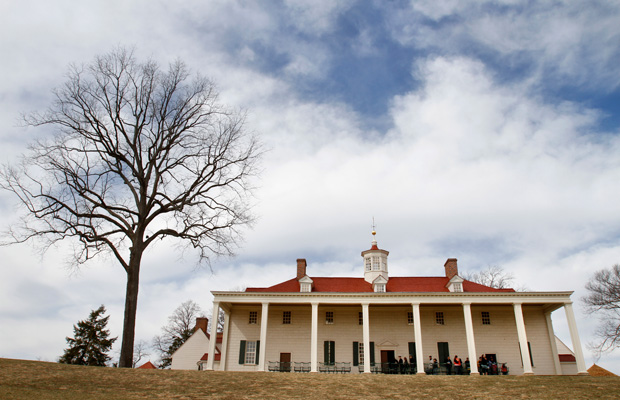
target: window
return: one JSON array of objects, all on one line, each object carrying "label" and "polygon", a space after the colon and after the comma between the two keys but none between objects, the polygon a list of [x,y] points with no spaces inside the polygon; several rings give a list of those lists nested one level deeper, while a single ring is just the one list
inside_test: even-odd
[{"label": "window", "polygon": [[291,311],[283,311],[283,324],[291,324]]},{"label": "window", "polygon": [[325,315],[325,323],[328,324],[333,324],[334,322],[334,312],[332,311],[327,311]]},{"label": "window", "polygon": [[[364,364],[364,346],[363,342],[353,342],[353,365],[358,366]],[[373,366],[375,362],[374,351],[374,342],[369,342],[369,349],[370,365]]]},{"label": "window", "polygon": [[379,270],[380,266],[379,261],[379,257],[373,256],[372,259],[372,269],[376,271],[377,270]]},{"label": "window", "polygon": [[442,312],[436,312],[436,316],[435,317],[437,326],[438,325],[444,325],[445,323],[444,317],[444,313]]},{"label": "window", "polygon": [[333,341],[325,341],[324,344],[324,363],[327,364],[331,364],[333,365],[335,361],[335,342]]},{"label": "window", "polygon": [[361,325],[363,325],[363,312],[359,312],[358,320],[358,324]]},{"label": "window", "polygon": [[254,341],[247,341],[246,344],[245,360],[245,364],[256,364],[256,342]]},{"label": "window", "polygon": [[483,311],[482,313],[481,311],[482,324],[485,325],[489,325],[491,324],[490,319],[490,313],[488,312]]},{"label": "window", "polygon": [[370,271],[371,269],[371,259],[370,257],[366,257],[365,260],[365,267],[366,271]]},{"label": "window", "polygon": [[375,287],[375,292],[385,293],[384,292],[386,291],[385,286],[385,284],[381,284],[376,284]]},{"label": "window", "polygon": [[407,315],[407,321],[408,325],[413,325],[414,321],[413,323],[413,312],[408,312]]},{"label": "window", "polygon": [[249,314],[249,324],[257,324],[257,318],[258,312],[256,311],[250,311]]},{"label": "window", "polygon": [[363,364],[364,362],[364,344],[363,342],[359,342],[358,345],[358,352],[359,364]]},{"label": "window", "polygon": [[311,292],[311,284],[309,283],[302,283],[301,286],[301,292]]},{"label": "window", "polygon": [[462,283],[456,282],[454,283],[453,284],[453,292],[463,292]]},{"label": "window", "polygon": [[256,365],[259,355],[260,345],[260,341],[249,341],[241,340],[240,343],[239,360],[239,364],[245,364]]}]

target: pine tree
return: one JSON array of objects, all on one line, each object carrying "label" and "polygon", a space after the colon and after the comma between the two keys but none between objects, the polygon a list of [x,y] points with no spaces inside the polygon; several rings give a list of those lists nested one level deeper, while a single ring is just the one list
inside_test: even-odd
[{"label": "pine tree", "polygon": [[117,338],[109,338],[110,332],[105,329],[108,322],[109,316],[103,316],[106,311],[103,305],[96,310],[91,311],[89,318],[84,321],[79,321],[77,325],[74,325],[74,338],[67,337],[66,340],[69,346],[59,360],[60,363],[95,366],[105,366],[110,357],[107,355]]}]

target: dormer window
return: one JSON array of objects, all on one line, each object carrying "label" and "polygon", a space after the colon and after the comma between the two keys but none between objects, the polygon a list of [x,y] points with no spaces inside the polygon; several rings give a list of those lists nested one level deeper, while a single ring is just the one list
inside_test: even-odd
[{"label": "dormer window", "polygon": [[454,275],[449,281],[446,286],[450,292],[463,292],[463,278],[459,277],[458,275]]},{"label": "dormer window", "polygon": [[387,291],[385,289],[385,284],[380,283],[375,285],[375,292],[385,293],[383,292]]},{"label": "dormer window", "polygon": [[299,280],[300,288],[300,292],[309,293],[312,291],[313,280],[308,276],[307,275],[305,276]]}]

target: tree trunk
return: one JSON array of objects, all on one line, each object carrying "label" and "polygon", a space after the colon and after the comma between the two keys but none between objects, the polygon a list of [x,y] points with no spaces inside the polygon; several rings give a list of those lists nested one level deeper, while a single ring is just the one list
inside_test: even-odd
[{"label": "tree trunk", "polygon": [[119,363],[119,367],[124,368],[132,368],[133,364],[133,353],[137,307],[141,253],[132,251],[130,257],[129,270],[127,274],[126,299],[125,304],[123,333],[121,350]]}]

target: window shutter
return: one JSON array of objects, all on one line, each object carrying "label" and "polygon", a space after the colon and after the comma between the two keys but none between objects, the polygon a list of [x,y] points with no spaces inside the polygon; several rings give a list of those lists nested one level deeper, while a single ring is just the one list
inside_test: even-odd
[{"label": "window shutter", "polygon": [[325,364],[329,364],[330,360],[329,349],[329,341],[324,341],[324,362]]},{"label": "window shutter", "polygon": [[370,353],[370,362],[374,367],[375,361],[375,346],[374,342],[370,342],[370,349],[369,347]]},{"label": "window shutter", "polygon": [[412,355],[413,357],[414,362],[416,362],[417,358],[416,353],[416,349],[415,342],[409,342],[408,345],[409,351],[409,355]]},{"label": "window shutter", "polygon": [[358,346],[359,348],[358,342],[353,342],[353,366],[358,366],[359,364],[359,351]]},{"label": "window shutter", "polygon": [[256,355],[255,364],[259,365],[260,348],[260,341],[257,341],[256,344]]},{"label": "window shutter", "polygon": [[531,343],[529,342],[528,342],[528,347],[530,358],[530,362],[532,367],[534,367],[533,358],[531,347]]},{"label": "window shutter", "polygon": [[335,343],[336,342],[332,341],[330,343],[330,364],[334,364],[335,362]]},{"label": "window shutter", "polygon": [[239,364],[245,364],[245,352],[246,342],[245,340],[241,340],[240,343],[239,360]]}]

